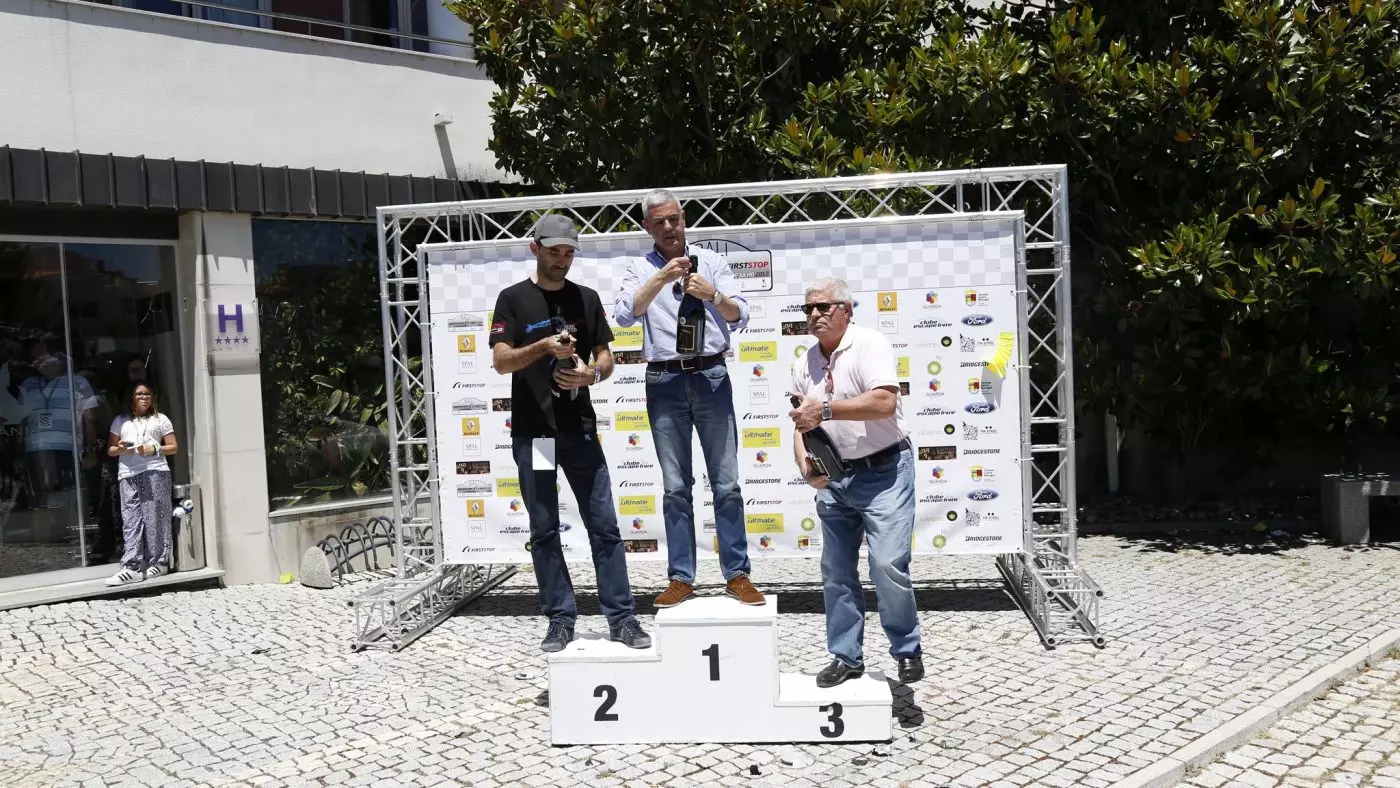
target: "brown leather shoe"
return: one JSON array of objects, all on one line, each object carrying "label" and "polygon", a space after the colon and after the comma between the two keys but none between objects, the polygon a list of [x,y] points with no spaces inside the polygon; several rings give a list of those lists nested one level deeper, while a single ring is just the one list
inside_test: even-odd
[{"label": "brown leather shoe", "polygon": [[748,605],[759,606],[765,603],[765,596],[755,588],[747,576],[740,574],[726,583],[726,594],[734,598],[743,604]]},{"label": "brown leather shoe", "polygon": [[664,592],[655,599],[654,604],[655,608],[662,608],[673,607],[694,596],[694,590],[692,585],[676,580],[672,580]]}]

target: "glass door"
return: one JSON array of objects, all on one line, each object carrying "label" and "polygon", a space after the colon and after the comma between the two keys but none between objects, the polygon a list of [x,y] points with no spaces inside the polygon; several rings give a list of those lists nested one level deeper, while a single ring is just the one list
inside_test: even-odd
[{"label": "glass door", "polygon": [[155,386],[160,411],[170,417],[183,451],[169,459],[175,484],[189,481],[186,404],[181,363],[174,246],[148,243],[92,242],[44,243],[0,240],[0,453],[0,588],[4,578],[115,564],[122,556],[123,544],[115,460],[106,456],[105,447],[112,420],[129,407],[130,389],[137,381]]}]

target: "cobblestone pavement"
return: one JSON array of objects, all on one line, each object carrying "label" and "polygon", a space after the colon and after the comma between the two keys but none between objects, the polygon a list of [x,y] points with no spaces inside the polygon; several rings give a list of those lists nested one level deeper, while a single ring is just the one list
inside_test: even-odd
[{"label": "cobblestone pavement", "polygon": [[[345,602],[364,587],[317,591],[297,586],[263,586],[167,593],[0,612],[0,785],[627,785],[762,784],[808,786],[996,785],[1102,786],[1166,754],[1400,623],[1400,551],[1381,547],[1354,551],[1294,541],[1285,545],[1213,544],[1195,550],[1172,541],[1097,537],[1080,540],[1080,560],[1106,590],[1102,618],[1107,648],[1078,644],[1047,652],[1001,585],[990,558],[922,558],[915,561],[928,678],[895,695],[896,739],[884,749],[863,745],[550,746],[538,618],[528,570],[400,653],[347,651],[351,619]],[[780,593],[781,662],[786,671],[815,671],[826,659],[817,564],[809,559],[755,563],[759,587]],[[662,566],[647,563],[633,569],[634,586],[645,600],[662,587]],[[892,669],[883,634],[872,617],[867,628],[867,654],[874,667]],[[602,628],[594,599],[584,596],[581,629]],[[779,758],[791,749],[815,761],[807,767],[786,767]],[[587,570],[575,569],[580,587],[591,581]]]},{"label": "cobblestone pavement", "polygon": [[1228,784],[1263,788],[1280,785],[1343,788],[1368,785],[1377,788],[1400,788],[1400,657],[1400,651],[1393,651],[1391,657],[1317,700],[1287,716],[1266,733],[1231,752],[1181,784],[1180,788],[1217,788]]}]

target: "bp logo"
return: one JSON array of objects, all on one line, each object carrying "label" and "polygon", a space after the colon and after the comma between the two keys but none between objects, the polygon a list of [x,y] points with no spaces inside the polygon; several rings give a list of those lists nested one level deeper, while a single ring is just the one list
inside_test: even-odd
[{"label": "bp logo", "polygon": [[[927,372],[931,375],[939,375],[942,371],[942,364],[938,361],[931,361],[927,366]],[[950,339],[946,337],[944,339],[944,346],[950,345]]]},{"label": "bp logo", "polygon": [[954,510],[949,510],[945,516],[948,521],[956,521],[958,518],[957,512]]},{"label": "bp logo", "polygon": [[951,346],[953,342],[952,338],[949,336],[943,336],[941,339],[941,345],[946,348]]},{"label": "bp logo", "polygon": [[951,424],[946,424],[944,428],[945,434],[949,435],[953,435],[956,431],[955,425]]},{"label": "bp logo", "polygon": [[810,531],[814,530],[816,523],[814,519],[810,517],[801,519],[800,526],[803,531]]},{"label": "bp logo", "polygon": [[808,347],[804,345],[798,345],[794,347],[793,354],[795,358],[801,358],[805,353]]},{"label": "bp logo", "polygon": [[933,548],[941,550],[946,546],[947,540],[946,536],[942,534],[936,534],[932,540]]}]

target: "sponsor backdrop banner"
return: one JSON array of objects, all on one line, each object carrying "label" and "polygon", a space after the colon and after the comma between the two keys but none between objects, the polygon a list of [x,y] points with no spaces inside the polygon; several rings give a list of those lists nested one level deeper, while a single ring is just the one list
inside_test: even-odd
[{"label": "sponsor backdrop banner", "polygon": [[[787,398],[792,364],[813,343],[800,310],[805,283],[831,274],[848,280],[856,299],[855,321],[883,332],[895,347],[904,415],[916,453],[916,554],[994,554],[1021,551],[1024,509],[1021,465],[1023,420],[1019,371],[1010,367],[1003,379],[987,368],[1003,331],[1020,336],[1016,293],[1019,214],[990,214],[980,218],[911,217],[900,220],[828,222],[815,225],[688,230],[689,241],[726,254],[751,308],[748,327],[734,334],[729,354],[737,421],[741,486],[751,557],[819,555],[822,537],[812,490],[796,473]],[[525,240],[423,245],[422,256],[428,268],[435,417],[444,546],[447,563],[528,562],[529,523],[510,449],[510,377],[494,372],[486,337],[496,297],[503,287],[526,278],[535,268]],[[631,559],[666,560],[662,481],[646,409],[641,327],[613,327],[616,372],[590,392],[599,418],[598,436],[610,466],[619,526]],[[584,236],[569,278],[598,290],[611,318],[613,292],[629,259],[650,250],[651,240],[641,232]],[[693,462],[697,549],[701,558],[715,558],[714,507],[697,438]],[[592,561],[589,545],[572,491],[560,472],[560,512],[564,552],[570,561]]]}]

